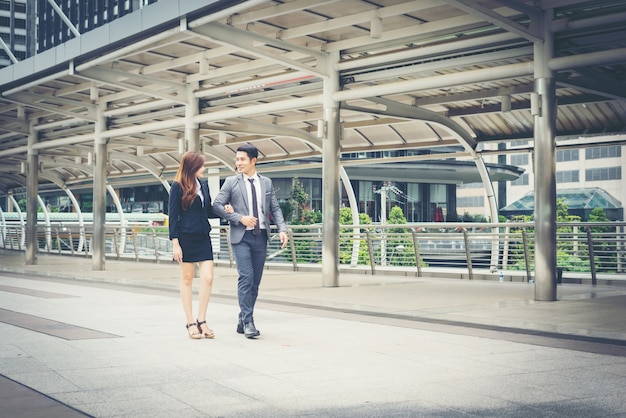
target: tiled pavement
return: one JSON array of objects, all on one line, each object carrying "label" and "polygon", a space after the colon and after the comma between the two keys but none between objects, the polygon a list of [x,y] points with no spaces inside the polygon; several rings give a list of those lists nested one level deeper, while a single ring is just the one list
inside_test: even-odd
[{"label": "tiled pavement", "polygon": [[35,266],[26,266],[23,253],[0,251],[0,417],[222,417],[269,417],[284,416],[337,417],[505,417],[606,417],[626,417],[626,286],[559,285],[557,302],[535,302],[533,285],[522,283],[341,274],[341,287],[322,287],[321,273],[266,270],[255,319],[263,335],[257,340],[247,340],[234,331],[236,315],[236,271],[230,267],[217,267],[208,321],[217,334],[216,340],[190,340],[186,335],[177,291],[177,265],[127,262],[107,260],[105,271],[93,271],[90,259],[40,255]]}]

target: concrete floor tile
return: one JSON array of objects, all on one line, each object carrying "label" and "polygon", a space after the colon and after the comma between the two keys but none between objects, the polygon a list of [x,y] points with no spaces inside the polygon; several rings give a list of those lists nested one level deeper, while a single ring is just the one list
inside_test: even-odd
[{"label": "concrete floor tile", "polygon": [[[546,336],[543,330],[571,331],[576,338],[625,332],[626,328],[612,318],[623,318],[626,309],[616,302],[619,291],[609,288],[568,288],[560,291],[564,299],[556,303],[534,303],[530,286],[499,286],[488,283],[375,277],[351,278],[356,286],[321,288],[318,273],[267,272],[254,319],[262,333],[258,340],[248,340],[235,333],[237,311],[236,275],[232,269],[219,269],[208,317],[217,339],[193,341],[185,334],[177,288],[177,266],[148,266],[151,273],[142,273],[137,265],[125,272],[122,265],[114,264],[117,277],[93,272],[87,262],[78,274],[91,280],[4,277],[0,270],[3,307],[75,326],[121,336],[117,338],[69,341],[0,322],[0,372],[96,417],[201,417],[206,416],[269,417],[281,416],[342,417],[551,417],[596,416],[625,413],[622,398],[626,398],[626,355],[604,354],[607,343]],[[171,272],[173,284],[143,277]],[[598,308],[602,313],[583,323],[581,311]],[[74,296],[64,299],[45,297],[54,293]],[[498,332],[499,323],[512,328]],[[576,317],[580,326],[566,321]]]}]

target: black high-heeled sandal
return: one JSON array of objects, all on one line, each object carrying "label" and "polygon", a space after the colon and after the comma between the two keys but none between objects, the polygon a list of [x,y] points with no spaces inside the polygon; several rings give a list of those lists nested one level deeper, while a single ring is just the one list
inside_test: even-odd
[{"label": "black high-heeled sandal", "polygon": [[211,339],[215,337],[213,330],[212,330],[207,326],[209,325],[206,326],[207,330],[206,332],[202,330],[202,325],[206,325],[206,321],[199,322],[201,321],[197,320],[197,327],[200,333],[204,335],[205,338],[207,338]]},{"label": "black high-heeled sandal", "polygon": [[202,335],[197,323],[193,322],[195,323],[190,323],[186,325],[189,335],[190,338],[195,339],[199,339],[203,336]]}]

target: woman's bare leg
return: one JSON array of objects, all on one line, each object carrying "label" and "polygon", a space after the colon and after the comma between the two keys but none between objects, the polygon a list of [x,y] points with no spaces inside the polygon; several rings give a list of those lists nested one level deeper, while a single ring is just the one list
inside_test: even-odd
[{"label": "woman's bare leg", "polygon": [[193,316],[192,306],[193,302],[193,292],[192,287],[194,275],[194,263],[180,263],[181,274],[180,289],[180,296],[187,322],[187,324],[194,323],[195,319]]},{"label": "woman's bare leg", "polygon": [[[206,320],[207,309],[211,294],[213,281],[214,269],[214,262],[211,260],[207,260],[199,263],[200,286],[199,295],[199,303],[197,320],[200,322],[205,322]],[[201,325],[202,331],[205,335],[205,337],[211,338],[213,334],[212,330],[205,324]]]}]

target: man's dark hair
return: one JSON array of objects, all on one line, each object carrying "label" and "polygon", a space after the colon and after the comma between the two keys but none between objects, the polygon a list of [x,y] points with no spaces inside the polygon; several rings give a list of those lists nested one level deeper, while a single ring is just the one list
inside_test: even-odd
[{"label": "man's dark hair", "polygon": [[245,152],[248,156],[250,160],[254,158],[258,158],[258,150],[254,145],[248,144],[244,144],[237,149],[237,152],[242,151],[240,152]]}]

